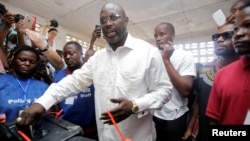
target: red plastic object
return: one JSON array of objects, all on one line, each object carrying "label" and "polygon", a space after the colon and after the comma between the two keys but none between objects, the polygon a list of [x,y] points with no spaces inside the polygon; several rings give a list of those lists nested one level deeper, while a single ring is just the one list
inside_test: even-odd
[{"label": "red plastic object", "polygon": [[111,111],[107,111],[108,115],[112,122],[115,128],[120,136],[122,140],[123,141],[133,141],[129,138],[125,138],[125,137],[122,133],[115,120],[114,119],[113,115],[109,112]]}]

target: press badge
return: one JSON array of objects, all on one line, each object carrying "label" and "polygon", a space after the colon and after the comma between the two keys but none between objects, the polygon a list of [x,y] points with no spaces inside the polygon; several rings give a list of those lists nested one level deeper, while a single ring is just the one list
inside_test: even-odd
[{"label": "press badge", "polygon": [[65,100],[65,104],[72,105],[73,105],[74,101],[74,96],[70,97],[69,97]]}]

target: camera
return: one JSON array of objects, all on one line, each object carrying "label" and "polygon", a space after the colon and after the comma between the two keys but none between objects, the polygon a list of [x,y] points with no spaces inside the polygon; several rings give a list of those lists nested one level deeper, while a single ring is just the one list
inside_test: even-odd
[{"label": "camera", "polygon": [[58,21],[56,19],[52,19],[51,21],[50,19],[51,25],[51,26],[56,28],[57,26],[58,28]]},{"label": "camera", "polygon": [[95,25],[95,29],[100,30],[101,30],[101,25]]},{"label": "camera", "polygon": [[21,19],[22,19],[26,18],[22,15],[20,14],[16,14],[14,15],[15,23],[16,23]]},{"label": "camera", "polygon": [[0,15],[4,15],[7,11],[4,5],[0,3]]}]

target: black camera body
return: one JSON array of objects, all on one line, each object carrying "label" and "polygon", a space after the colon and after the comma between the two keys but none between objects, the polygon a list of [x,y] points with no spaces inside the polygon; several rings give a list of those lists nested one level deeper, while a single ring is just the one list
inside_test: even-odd
[{"label": "black camera body", "polygon": [[58,28],[58,24],[59,25],[57,20],[55,19],[53,19],[49,22],[51,22],[51,26],[56,28],[57,26]]},{"label": "black camera body", "polygon": [[14,15],[15,23],[16,23],[21,19],[22,19],[26,18],[22,15],[20,14],[16,14]]},{"label": "black camera body", "polygon": [[7,11],[4,5],[0,3],[0,15],[4,15]]}]

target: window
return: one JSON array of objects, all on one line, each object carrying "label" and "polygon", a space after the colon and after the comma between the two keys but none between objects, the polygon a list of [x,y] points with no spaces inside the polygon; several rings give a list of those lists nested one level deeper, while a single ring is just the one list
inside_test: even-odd
[{"label": "window", "polygon": [[202,64],[210,62],[215,59],[214,48],[213,42],[202,42],[198,43],[180,44],[175,45],[175,48],[178,48],[183,49],[189,51],[191,51],[193,54],[195,63],[202,63]]}]

